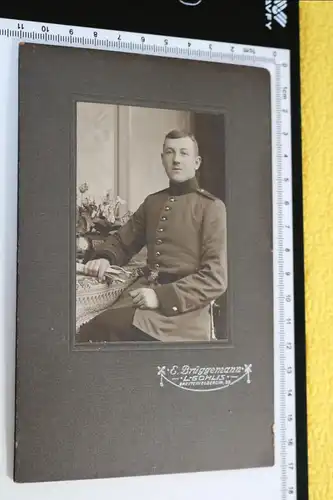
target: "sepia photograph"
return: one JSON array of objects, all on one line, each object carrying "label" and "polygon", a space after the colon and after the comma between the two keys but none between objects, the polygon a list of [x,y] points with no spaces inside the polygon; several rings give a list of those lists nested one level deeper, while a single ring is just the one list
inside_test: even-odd
[{"label": "sepia photograph", "polygon": [[[272,181],[276,173],[273,158],[274,97],[270,72],[261,67],[94,50],[26,44],[20,46],[19,179],[20,237],[18,247],[19,284],[17,350],[18,369],[17,424],[19,443],[16,453],[17,481],[77,479],[272,467],[275,461],[274,349],[275,345],[274,284],[274,213]],[[42,456],[35,443],[42,443]]]},{"label": "sepia photograph", "polygon": [[191,111],[87,102],[77,102],[76,115],[76,173],[77,195],[76,226],[76,343],[115,342],[208,342],[226,339],[225,297],[228,289],[227,210],[224,197],[225,169],[224,115],[220,113],[199,113]]}]

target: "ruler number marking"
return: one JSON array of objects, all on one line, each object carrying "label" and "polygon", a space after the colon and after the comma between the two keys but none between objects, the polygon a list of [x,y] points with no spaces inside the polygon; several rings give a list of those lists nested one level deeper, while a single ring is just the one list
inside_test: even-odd
[{"label": "ruler number marking", "polygon": [[278,156],[277,161],[277,203],[278,219],[283,222],[278,224],[278,247],[280,272],[282,273],[278,283],[280,297],[285,299],[279,303],[280,317],[280,367],[281,387],[280,406],[281,457],[281,487],[282,499],[295,498],[296,494],[295,467],[294,457],[295,451],[294,428],[294,382],[293,349],[294,345],[293,332],[293,319],[290,312],[293,304],[292,273],[285,257],[292,258],[292,236],[290,232],[292,228],[291,213],[290,208],[293,202],[286,193],[290,190],[291,178],[290,179],[289,151],[285,141],[289,142],[290,130],[290,114],[288,101],[289,97],[289,81],[282,77],[286,76],[287,62],[277,62],[278,51],[274,50],[273,55],[276,65],[276,107],[277,113],[276,128]]}]

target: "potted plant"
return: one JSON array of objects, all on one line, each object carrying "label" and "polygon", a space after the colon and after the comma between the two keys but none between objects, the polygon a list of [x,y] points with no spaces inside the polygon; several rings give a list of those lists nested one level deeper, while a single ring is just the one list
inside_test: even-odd
[{"label": "potted plant", "polygon": [[112,232],[120,228],[129,218],[132,214],[128,211],[124,216],[120,216],[120,207],[127,202],[118,196],[113,197],[112,190],[108,190],[102,199],[100,203],[96,203],[95,198],[88,195],[89,187],[87,183],[84,183],[79,186],[79,203],[77,203],[76,220],[77,253],[81,255],[88,249],[91,242],[91,238],[97,235],[104,239]]}]

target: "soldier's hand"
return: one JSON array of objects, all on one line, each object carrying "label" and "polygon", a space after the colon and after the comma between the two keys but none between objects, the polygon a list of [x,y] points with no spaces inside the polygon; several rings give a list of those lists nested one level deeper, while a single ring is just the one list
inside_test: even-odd
[{"label": "soldier's hand", "polygon": [[98,278],[98,280],[102,282],[104,278],[105,273],[110,265],[109,261],[107,259],[101,258],[103,259],[99,259],[88,261],[85,266],[85,271],[87,275],[93,276]]},{"label": "soldier's hand", "polygon": [[156,309],[159,307],[159,303],[158,298],[155,292],[152,288],[140,288],[129,292],[129,293],[133,300],[133,304],[137,307],[141,309]]}]

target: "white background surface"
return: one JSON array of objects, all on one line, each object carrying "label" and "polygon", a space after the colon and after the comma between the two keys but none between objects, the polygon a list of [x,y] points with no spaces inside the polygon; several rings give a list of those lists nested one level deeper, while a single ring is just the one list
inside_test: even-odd
[{"label": "white background surface", "polygon": [[[274,468],[221,472],[188,474],[184,475],[146,477],[122,479],[74,481],[68,482],[32,484],[15,484],[12,479],[13,459],[14,405],[14,361],[15,355],[16,247],[17,131],[17,106],[18,42],[2,37],[0,41],[0,59],[1,63],[0,84],[0,214],[1,231],[0,242],[1,247],[0,296],[0,483],[0,500],[72,500],[76,498],[82,500],[95,498],[99,500],[110,499],[179,500],[199,500],[209,496],[223,500],[281,500],[280,468],[277,464]],[[277,428],[276,450],[279,449],[279,429]],[[278,392],[276,398],[276,411],[278,411]],[[274,109],[274,91],[271,103]],[[280,358],[276,355],[276,368]],[[276,377],[276,389],[278,389],[278,381]],[[294,499],[293,495],[287,497]]]}]

